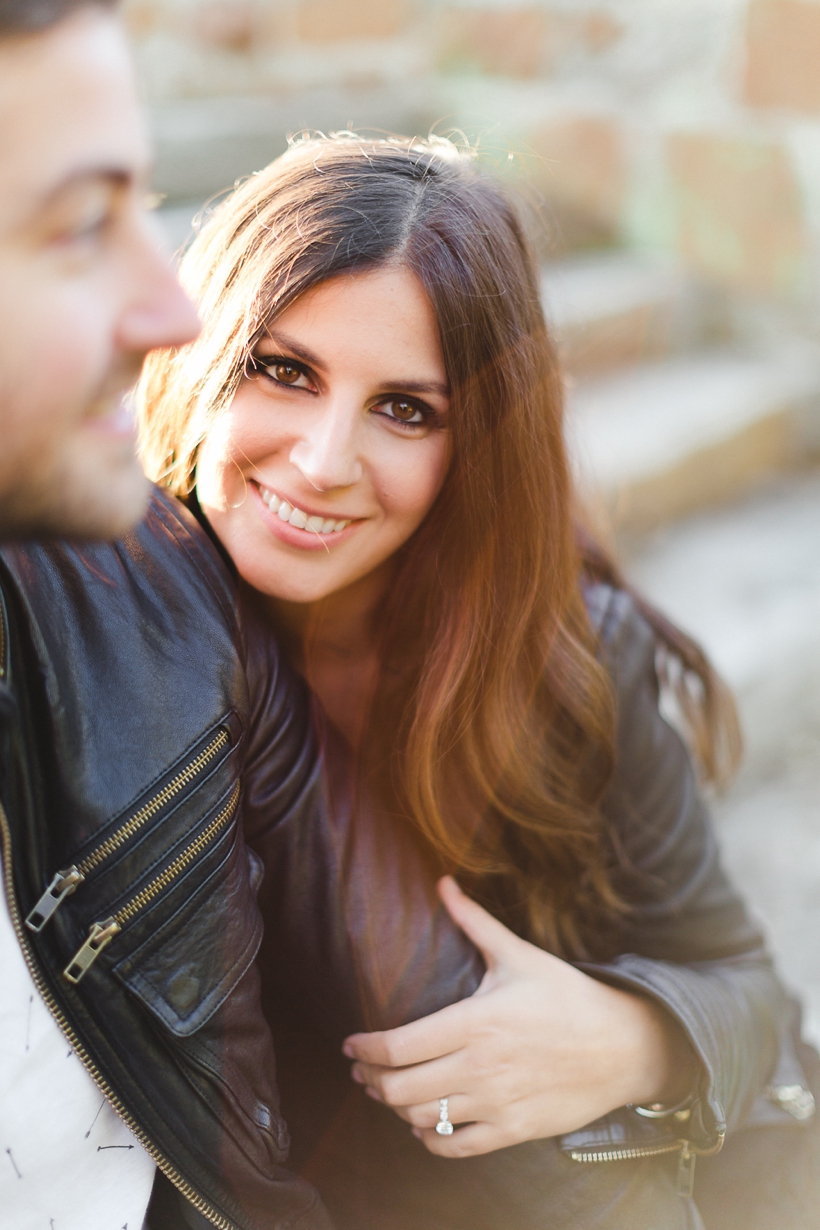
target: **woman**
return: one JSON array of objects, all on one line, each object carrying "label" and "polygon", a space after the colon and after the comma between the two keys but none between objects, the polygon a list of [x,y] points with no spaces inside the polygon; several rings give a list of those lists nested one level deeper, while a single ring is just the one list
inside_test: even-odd
[{"label": "woman", "polygon": [[[257,842],[270,873],[263,894],[268,930],[264,957],[295,1159],[319,1186],[341,1227],[499,1226],[695,1227],[703,1224],[691,1197],[694,1156],[718,1152],[725,1134],[756,1114],[795,1125],[783,1102],[808,1115],[809,1096],[789,1042],[789,1011],[755,931],[722,874],[684,745],[659,715],[657,663],[678,699],[707,776],[718,777],[735,751],[731,705],[696,647],[645,606],[640,612],[607,563],[578,530],[562,435],[561,383],[540,306],[535,266],[519,217],[500,187],[447,142],[365,141],[349,135],[300,143],[221,205],[185,258],[182,277],[203,313],[203,337],[182,353],[150,359],[141,389],[144,454],[151,475],[194,504],[312,687],[325,746],[331,818],[310,828],[281,826]],[[246,776],[247,812],[263,831],[267,806],[264,744]],[[357,1085],[351,1092],[339,1050],[343,1043]]]}]

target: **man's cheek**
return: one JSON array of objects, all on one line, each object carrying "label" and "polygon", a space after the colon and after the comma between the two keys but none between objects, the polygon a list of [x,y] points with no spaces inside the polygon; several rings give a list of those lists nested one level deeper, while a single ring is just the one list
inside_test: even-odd
[{"label": "man's cheek", "polygon": [[22,400],[46,413],[48,407],[62,407],[66,414],[98,385],[111,361],[111,341],[98,305],[91,306],[88,293],[82,288],[68,286],[37,275],[40,271],[34,261],[28,278],[24,277],[25,270],[17,267],[5,270],[0,261],[0,366],[7,385],[17,389],[15,400]]}]

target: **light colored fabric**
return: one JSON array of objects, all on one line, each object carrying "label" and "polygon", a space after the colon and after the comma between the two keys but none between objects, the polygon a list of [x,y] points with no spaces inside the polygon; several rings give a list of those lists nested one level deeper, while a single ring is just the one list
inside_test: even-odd
[{"label": "light colored fabric", "polygon": [[139,1230],[143,1225],[154,1179],[155,1163],[104,1098],[61,1032],[32,981],[12,925],[5,893],[0,890],[0,1227],[7,1230]]}]

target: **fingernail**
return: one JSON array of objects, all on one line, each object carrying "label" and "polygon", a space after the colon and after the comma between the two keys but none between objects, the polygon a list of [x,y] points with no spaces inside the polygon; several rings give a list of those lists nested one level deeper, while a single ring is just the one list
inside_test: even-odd
[{"label": "fingernail", "polygon": [[365,1084],[364,1077],[358,1068],[354,1067],[351,1071],[352,1078],[356,1083]]},{"label": "fingernail", "polygon": [[412,1127],[412,1135],[417,1139],[422,1139],[422,1133],[421,1129],[417,1127]]},{"label": "fingernail", "polygon": [[346,1057],[351,1058],[355,1058],[354,1051],[352,1045],[347,1041],[343,1046],[343,1053]]},{"label": "fingernail", "polygon": [[382,1102],[382,1099],[380,1095],[374,1088],[370,1087],[366,1087],[365,1091],[367,1095],[378,1102]]}]

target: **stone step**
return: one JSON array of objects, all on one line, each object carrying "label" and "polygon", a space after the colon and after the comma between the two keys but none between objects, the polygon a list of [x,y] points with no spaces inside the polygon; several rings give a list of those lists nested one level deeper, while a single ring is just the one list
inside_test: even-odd
[{"label": "stone step", "polygon": [[357,91],[333,86],[306,88],[294,94],[189,98],[157,104],[150,111],[152,136],[156,151],[154,187],[173,203],[202,200],[228,189],[237,179],[257,172],[286,149],[289,136],[304,130],[332,131],[353,127],[360,131],[426,131],[423,100],[384,86],[363,84]]},{"label": "stone step", "polygon": [[820,895],[817,890],[820,877],[820,587],[820,470],[787,477],[737,505],[685,520],[641,543],[638,554],[626,561],[630,578],[679,625],[697,637],[738,698],[746,748],[745,766],[737,783],[717,809],[724,864],[764,921],[785,978],[807,1000],[809,1036],[820,1043]]},{"label": "stone step", "polygon": [[203,201],[193,201],[188,203],[167,205],[158,210],[156,216],[162,232],[163,246],[172,253],[179,253],[186,248],[194,235],[194,220],[203,208]]},{"label": "stone step", "polygon": [[583,377],[599,376],[620,367],[690,350],[724,332],[721,308],[716,296],[689,278],[676,263],[667,259],[622,250],[573,257],[546,265],[542,273],[542,297],[565,369],[572,375]]},{"label": "stone step", "polygon": [[593,511],[616,529],[638,534],[702,508],[724,503],[756,487],[773,474],[793,468],[820,452],[820,348],[794,339],[767,353],[717,349],[635,366],[598,380],[577,383],[568,390],[568,435],[580,482]]}]

